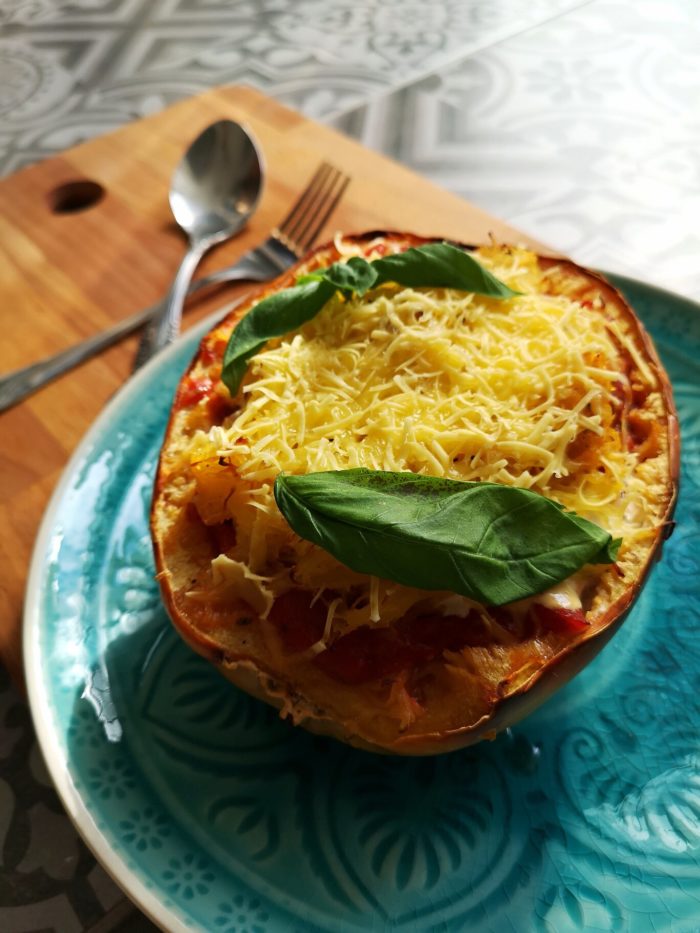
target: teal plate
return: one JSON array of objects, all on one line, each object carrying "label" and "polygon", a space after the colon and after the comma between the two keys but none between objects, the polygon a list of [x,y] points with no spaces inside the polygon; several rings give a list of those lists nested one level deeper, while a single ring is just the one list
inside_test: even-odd
[{"label": "teal plate", "polygon": [[26,600],[25,659],[33,714],[43,753],[68,812],[101,862],[149,916],[167,930],[273,933],[280,931],[619,931],[698,930],[700,908],[700,331],[698,305],[628,279],[616,279],[654,336],[672,380],[682,423],[682,486],[677,527],[634,610],[614,641],[580,675],[527,720],[488,743],[434,759],[396,759],[371,755],[293,728],[268,707],[238,691],[178,640],[160,604],[146,522],[153,474],[175,384],[195,349],[199,328],[144,370],[112,401],[76,452],[52,501],[37,543]]}]

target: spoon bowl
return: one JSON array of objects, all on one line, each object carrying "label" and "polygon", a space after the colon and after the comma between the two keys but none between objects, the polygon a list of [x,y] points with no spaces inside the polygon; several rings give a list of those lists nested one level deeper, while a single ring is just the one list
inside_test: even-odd
[{"label": "spoon bowl", "polygon": [[134,369],[138,369],[154,355],[174,340],[179,334],[183,305],[193,273],[205,252],[216,244],[231,237],[240,231],[256,208],[262,188],[263,167],[256,144],[244,127],[230,120],[221,120],[207,127],[192,143],[174,172],[169,199],[174,219],[189,238],[189,246],[161,309],[151,320],[144,330],[135,359]]},{"label": "spoon bowl", "polygon": [[198,239],[213,238],[216,242],[238,232],[256,207],[262,188],[262,161],[253,139],[241,125],[229,120],[223,120],[208,126],[194,141],[174,172],[169,199],[172,212],[177,224],[190,236]]}]

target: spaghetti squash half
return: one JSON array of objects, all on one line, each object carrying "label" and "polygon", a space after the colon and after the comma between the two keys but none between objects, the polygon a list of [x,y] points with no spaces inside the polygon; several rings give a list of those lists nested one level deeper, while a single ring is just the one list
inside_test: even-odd
[{"label": "spaghetti squash half", "polygon": [[[360,295],[338,288],[312,319],[257,348],[233,394],[222,380],[222,363],[233,329],[256,305],[313,272],[358,256],[370,262],[432,242],[402,233],[343,236],[313,252],[289,272],[256,293],[207,334],[177,391],[158,468],[152,512],[152,533],[162,595],[173,622],[185,640],[241,688],[279,707],[293,722],[365,748],[403,754],[429,754],[454,749],[492,735],[525,715],[589,661],[617,629],[635,598],[670,526],[678,469],[678,432],[670,386],[650,339],[622,295],[600,276],[564,260],[545,258],[525,249],[493,244],[470,252],[479,264],[514,293],[505,299],[447,287],[382,283]],[[277,477],[363,469],[516,487],[543,496],[621,540],[614,562],[586,564],[555,585],[504,605],[489,605],[450,590],[420,588],[357,570],[293,530],[274,498]]]}]

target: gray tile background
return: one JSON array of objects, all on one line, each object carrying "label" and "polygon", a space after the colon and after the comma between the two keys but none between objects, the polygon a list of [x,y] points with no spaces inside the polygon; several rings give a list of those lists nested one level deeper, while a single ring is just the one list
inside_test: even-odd
[{"label": "gray tile background", "polygon": [[160,108],[179,98],[221,83],[248,83],[320,120],[334,116],[402,84],[417,80],[484,47],[581,5],[580,0],[399,0],[151,0],[1,0],[0,7],[0,170],[6,172]]},{"label": "gray tile background", "polygon": [[588,265],[621,272],[700,298],[700,236],[697,219],[700,208],[700,6],[686,0],[635,4],[619,0],[598,0],[518,36],[470,56],[398,92],[335,119],[334,123],[372,147],[390,153],[417,171]]},{"label": "gray tile background", "polygon": [[[689,0],[256,0],[0,0],[0,174],[12,171],[219,83],[249,83],[318,120],[326,121],[588,265],[623,272],[700,299],[700,5]],[[137,931],[155,929],[130,904],[88,853],[65,817],[43,769],[26,708],[0,669],[0,930],[12,933],[41,930]]]}]

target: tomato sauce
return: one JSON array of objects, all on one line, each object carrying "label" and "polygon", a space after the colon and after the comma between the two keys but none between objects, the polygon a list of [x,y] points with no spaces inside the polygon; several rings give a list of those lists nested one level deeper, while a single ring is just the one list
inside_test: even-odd
[{"label": "tomato sauce", "polygon": [[207,399],[207,411],[214,423],[219,423],[231,412],[232,406],[229,400],[224,396],[219,394],[216,389],[216,385],[210,377],[206,376],[198,377],[188,376],[181,384],[174,406],[179,409],[192,407],[203,400]]},{"label": "tomato sauce", "polygon": [[316,657],[315,662],[322,670],[332,678],[348,685],[356,685],[383,678],[398,675],[413,666],[416,660],[416,654],[391,629],[363,626],[336,640],[331,646]]},{"label": "tomato sauce", "polygon": [[[494,641],[489,630],[477,611],[471,611],[466,617],[429,615],[401,619],[390,628],[362,626],[337,639],[313,659],[313,663],[334,680],[349,685],[358,685],[386,678],[410,677],[431,661],[440,660],[446,651],[459,651],[468,647],[487,647]],[[326,610],[320,602],[312,606],[310,594],[301,590],[293,590],[277,598],[269,616],[279,635],[285,652],[289,654],[305,651],[320,640],[325,628]],[[583,631],[588,627],[583,611],[535,604],[530,611],[525,629],[532,630],[538,627],[571,635]],[[498,621],[507,619],[511,630],[524,628],[522,624],[516,626],[506,610],[490,610]]]},{"label": "tomato sauce", "polygon": [[492,641],[487,628],[476,611],[471,611],[467,617],[431,615],[399,620],[396,627],[398,634],[408,645],[422,649],[432,659],[440,657],[445,650],[457,651],[465,647],[484,647]]},{"label": "tomato sauce", "polygon": [[319,601],[311,606],[311,597],[308,592],[301,590],[291,590],[276,599],[268,617],[269,621],[275,626],[281,641],[285,653],[290,654],[304,651],[320,640],[324,632],[327,610]]},{"label": "tomato sauce", "polygon": [[223,359],[224,354],[228,341],[220,337],[219,339],[205,343],[201,346],[200,353],[200,361],[207,366],[216,363],[220,363]]},{"label": "tomato sauce", "polygon": [[214,389],[213,381],[208,377],[195,378],[190,375],[181,383],[176,402],[177,408],[184,408],[193,406],[205,397],[209,396]]},{"label": "tomato sauce", "polygon": [[425,616],[400,620],[393,628],[377,628],[363,626],[336,640],[331,646],[316,657],[315,663],[331,677],[344,683],[353,685],[412,672],[429,662],[440,658],[446,650],[456,651],[468,646],[482,646],[489,643],[487,629],[475,611],[465,618],[457,616]]}]

